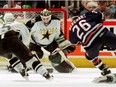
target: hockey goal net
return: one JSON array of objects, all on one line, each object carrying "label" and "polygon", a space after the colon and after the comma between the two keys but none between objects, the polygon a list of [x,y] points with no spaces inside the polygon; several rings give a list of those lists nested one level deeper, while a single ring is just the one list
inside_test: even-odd
[{"label": "hockey goal net", "polygon": [[[1,19],[3,18],[2,15],[3,15],[8,12],[10,12],[14,14],[15,18],[15,20],[20,22],[25,23],[29,20],[31,20],[39,15],[40,11],[44,9],[5,9],[1,8],[0,11],[0,18],[1,16],[0,21],[0,24],[3,24],[5,22]],[[61,25],[64,33],[66,35],[65,31],[66,33],[67,31],[67,14],[66,10],[60,8],[56,9],[50,8],[52,9],[48,9],[52,11],[53,15],[57,16],[61,21]],[[7,69],[8,61],[8,59],[1,56],[0,59],[0,69]],[[43,58],[42,57],[41,61],[43,64],[44,65],[47,67],[51,67],[51,65],[47,57],[48,55],[45,51],[45,54]]]}]

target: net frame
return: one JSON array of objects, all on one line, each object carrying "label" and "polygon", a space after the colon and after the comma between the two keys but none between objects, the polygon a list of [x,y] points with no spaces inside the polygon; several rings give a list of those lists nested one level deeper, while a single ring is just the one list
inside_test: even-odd
[{"label": "net frame", "polygon": [[[55,13],[60,12],[64,13],[63,14],[62,23],[62,27],[65,37],[67,37],[68,36],[66,32],[67,32],[67,11],[65,9],[59,8],[49,8],[48,10],[52,11],[53,13],[57,12]],[[43,10],[45,8],[32,8],[24,9],[10,8],[0,8],[0,11],[1,13],[5,12],[3,13],[8,12],[39,12]],[[8,64],[8,59],[3,57],[0,57],[0,69],[4,69],[8,68],[6,67]],[[42,63],[47,67],[51,67],[51,63],[50,65],[48,58],[47,59],[45,55],[44,58],[41,59]],[[24,20],[28,21],[29,19],[24,18]]]},{"label": "net frame", "polygon": [[[29,12],[37,12],[38,11],[39,12],[43,10],[45,8],[30,8],[26,9],[22,8],[24,9],[11,8],[0,8],[0,12],[20,12],[18,11],[22,12],[20,11],[24,12],[22,11]],[[66,31],[67,33],[67,11],[65,9],[59,8],[50,8],[47,10],[49,10],[53,12],[63,12],[63,14],[64,20],[63,20],[65,24],[64,23],[64,27],[65,31],[64,29],[64,35]]]}]

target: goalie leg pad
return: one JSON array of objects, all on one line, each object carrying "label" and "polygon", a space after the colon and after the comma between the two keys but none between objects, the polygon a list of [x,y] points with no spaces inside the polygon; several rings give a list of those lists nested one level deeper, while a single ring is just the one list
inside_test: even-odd
[{"label": "goalie leg pad", "polygon": [[[59,53],[54,54],[56,55],[51,55],[50,54],[49,59],[52,64],[57,64],[56,65],[61,63],[62,62],[61,58],[61,54],[60,56]],[[54,66],[55,65],[53,65],[53,66]]]},{"label": "goalie leg pad", "polygon": [[54,67],[58,72],[63,73],[70,73],[76,68],[73,67],[65,61],[63,61],[63,62],[59,64],[59,65]]},{"label": "goalie leg pad", "polygon": [[58,53],[54,55],[50,55],[49,58],[49,59],[51,63],[55,70],[56,69],[58,72],[63,73],[69,73],[71,72],[76,68],[72,65],[74,64],[69,63],[71,62],[69,61],[68,60],[63,58],[59,53]]}]

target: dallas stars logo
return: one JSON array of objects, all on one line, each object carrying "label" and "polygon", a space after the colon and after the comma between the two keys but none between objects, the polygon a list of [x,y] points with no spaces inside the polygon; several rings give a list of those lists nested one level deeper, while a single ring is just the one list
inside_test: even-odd
[{"label": "dallas stars logo", "polygon": [[48,31],[44,34],[42,34],[43,36],[42,40],[43,39],[47,38],[49,40],[50,33],[49,35]]}]

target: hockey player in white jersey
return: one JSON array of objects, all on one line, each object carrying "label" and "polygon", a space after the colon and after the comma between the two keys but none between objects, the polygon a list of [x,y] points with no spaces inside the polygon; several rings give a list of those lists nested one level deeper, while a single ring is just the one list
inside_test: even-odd
[{"label": "hockey player in white jersey", "polygon": [[35,72],[40,74],[46,78],[47,79],[51,79],[52,77],[48,72],[45,67],[41,64],[37,57],[33,54],[31,52],[28,48],[29,42],[30,44],[29,32],[27,28],[23,23],[15,22],[14,19],[15,19],[13,14],[11,13],[6,13],[3,18],[5,23],[3,25],[1,29],[0,30],[0,52],[1,56],[3,54],[7,54],[11,53],[17,57],[15,57],[11,58],[9,62],[10,62],[11,66],[24,77],[27,77],[28,75],[26,71],[25,73],[25,66],[28,70],[28,68],[32,68]]},{"label": "hockey player in white jersey", "polygon": [[[36,18],[36,19],[35,23],[31,23],[31,21],[27,22],[27,26],[31,28],[31,34],[32,40],[30,44],[30,48],[32,51],[36,51],[36,52],[40,59],[41,58],[43,57],[43,53],[44,53],[42,49],[43,48],[49,52],[50,54],[48,58],[52,65],[54,69],[56,69],[58,72],[63,73],[71,73],[75,68],[75,66],[66,58],[65,53],[70,53],[74,51],[75,50],[75,46],[70,43],[71,42],[67,40],[64,35],[61,28],[60,21],[58,18],[53,16],[51,11],[47,10],[49,9],[44,9],[40,12],[40,16]],[[63,48],[66,48],[64,51]]]}]

